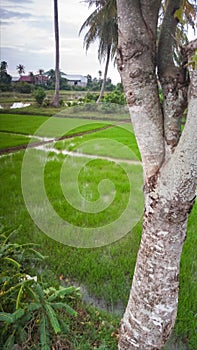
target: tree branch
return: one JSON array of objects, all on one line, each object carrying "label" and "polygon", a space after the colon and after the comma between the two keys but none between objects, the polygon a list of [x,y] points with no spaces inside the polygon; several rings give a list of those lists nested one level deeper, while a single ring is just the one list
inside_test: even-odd
[{"label": "tree branch", "polygon": [[175,34],[178,20],[174,15],[176,11],[182,4],[183,0],[169,0],[167,6],[160,32],[158,47],[158,73],[164,96],[163,108],[164,118],[164,130],[165,140],[167,145],[166,149],[169,153],[173,152],[175,147],[178,143],[181,133],[181,117],[187,105],[187,93],[188,83],[186,77],[186,71],[184,67],[176,67],[173,60],[173,52],[175,40]]},{"label": "tree branch", "polygon": [[[146,23],[146,19],[144,15],[146,9],[144,1],[142,10],[140,1],[117,0],[119,38],[118,55],[117,59],[119,71],[121,75],[133,125],[139,148],[141,153],[145,178],[145,182],[157,173],[163,161],[164,155],[163,130],[163,118],[157,90],[157,81],[155,71],[155,45],[152,44],[156,42],[156,31],[151,32],[151,37],[147,29],[147,24],[149,27],[149,22]],[[156,15],[158,12],[158,8],[148,6],[149,12],[152,8],[152,18],[155,18],[154,28],[156,25]],[[149,5],[156,1],[147,1],[146,3]]]}]

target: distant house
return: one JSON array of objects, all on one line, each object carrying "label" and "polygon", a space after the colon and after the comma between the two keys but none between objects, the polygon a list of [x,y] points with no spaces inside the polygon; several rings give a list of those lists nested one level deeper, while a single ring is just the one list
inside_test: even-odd
[{"label": "distant house", "polygon": [[47,76],[43,74],[44,75],[36,74],[38,75],[34,75],[33,77],[29,75],[23,75],[19,77],[13,77],[12,80],[14,82],[24,82],[32,84],[41,85],[47,85],[48,80],[48,76]]},{"label": "distant house", "polygon": [[[16,77],[12,78],[12,81],[15,82],[26,82],[31,84],[33,83],[37,85],[47,85],[47,83],[49,79],[49,72],[44,72],[46,73],[34,75],[33,80],[32,77],[29,75],[23,75],[19,77]],[[80,75],[76,75],[66,74],[62,72],[61,73],[61,78],[66,79],[67,83],[71,86],[75,86],[86,87],[87,85],[88,80],[86,76]]]},{"label": "distant house", "polygon": [[73,75],[62,73],[61,72],[61,77],[67,80],[68,84],[68,85],[73,86],[77,86],[86,87],[87,85],[87,77],[82,75]]},{"label": "distant house", "polygon": [[32,83],[32,80],[30,76],[28,75],[29,76],[23,75],[25,76],[20,76],[20,77],[18,81],[22,82],[31,83]]},{"label": "distant house", "polygon": [[37,85],[47,85],[48,79],[49,79],[47,75],[43,74],[39,74],[34,76],[36,86]]}]

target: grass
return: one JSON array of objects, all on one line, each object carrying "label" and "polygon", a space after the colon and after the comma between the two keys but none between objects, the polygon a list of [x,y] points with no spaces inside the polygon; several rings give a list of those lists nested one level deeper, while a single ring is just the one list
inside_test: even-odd
[{"label": "grass", "polygon": [[4,133],[0,132],[0,149],[11,147],[17,146],[25,144],[28,144],[30,138],[22,135],[10,135],[10,133]]},{"label": "grass", "polygon": [[[72,325],[71,336],[75,343],[75,349],[92,349],[97,348],[113,350],[117,348],[116,332],[121,313],[126,305],[132,280],[137,253],[140,243],[142,224],[141,219],[126,236],[118,241],[104,247],[87,249],[70,247],[56,241],[39,230],[32,220],[26,208],[22,194],[21,181],[21,168],[25,151],[23,151],[0,158],[2,174],[0,188],[1,203],[0,216],[1,223],[9,228],[17,227],[22,224],[21,235],[18,239],[21,243],[32,242],[39,243],[41,252],[49,257],[46,263],[46,268],[52,273],[47,277],[53,281],[55,275],[57,279],[61,276],[62,283],[70,283],[75,282],[86,286],[88,295],[102,302],[110,312],[118,311],[117,318],[90,308],[86,310],[79,304],[81,315]],[[130,189],[128,175],[133,174],[133,178],[142,179],[141,166],[116,164],[103,160],[89,160],[84,165],[85,158],[76,158],[66,157],[49,152],[45,169],[45,188],[50,201],[61,217],[76,225],[98,226],[102,221],[103,225],[118,216],[125,207]],[[197,254],[196,250],[197,238],[195,234],[196,228],[197,205],[195,205],[189,218],[187,238],[184,246],[181,263],[179,303],[178,314],[173,336],[177,340],[182,339],[187,345],[190,350],[195,350],[197,341],[196,328],[196,314],[197,306],[196,301],[197,277],[196,272]],[[125,129],[115,127],[79,137],[57,142],[56,147],[62,149],[76,150],[94,154],[113,156],[118,152],[118,147],[113,148],[113,140],[129,147],[137,158],[139,156],[135,140],[129,125],[124,125]],[[76,209],[64,198],[65,190],[68,190],[68,196],[77,206],[80,202],[75,191],[76,177],[79,191],[91,205],[99,198],[98,185],[102,179],[110,179],[116,188],[114,199],[110,206],[97,213],[85,214]],[[32,134],[48,118],[44,117],[24,116],[1,116],[5,119],[0,119],[7,131],[28,133]],[[39,179],[34,172],[32,165],[40,164],[47,156],[45,152],[32,150],[28,177],[29,181],[28,185],[33,197],[34,187],[39,192]],[[104,123],[91,123],[87,120],[80,126],[78,120],[66,119],[69,128],[78,126],[82,131],[106,124]],[[103,183],[103,199],[100,204],[105,205],[105,199],[110,202],[109,186]],[[47,130],[51,134],[60,130],[65,120],[61,118],[56,118],[58,125],[54,131],[53,124]],[[138,206],[143,197],[136,192],[137,204]],[[60,170],[64,180],[60,187]],[[127,152],[119,154],[124,158],[128,158]],[[74,172],[75,168],[82,169],[78,172]],[[106,139],[112,140],[106,144]],[[99,151],[95,145],[100,145]],[[42,207],[41,198],[39,206]],[[44,127],[40,132],[45,132]],[[94,138],[96,142],[92,143]]]},{"label": "grass", "polygon": [[36,130],[40,127],[40,125],[48,120],[48,118],[41,116],[35,116],[31,115],[27,116],[23,116],[15,114],[0,114],[0,131],[3,131],[15,133],[21,133],[29,135],[33,135]]},{"label": "grass", "polygon": [[[134,264],[138,248],[140,237],[141,224],[139,223],[126,238],[108,247],[93,249],[77,249],[63,245],[42,234],[32,221],[25,206],[21,190],[20,175],[20,170],[23,156],[22,152],[1,158],[2,177],[1,186],[1,198],[8,198],[2,202],[1,213],[2,224],[12,227],[18,227],[22,222],[21,236],[20,240],[23,242],[32,241],[41,245],[41,249],[44,254],[50,256],[49,268],[55,270],[58,275],[64,274],[64,276],[85,284],[90,292],[95,294],[98,297],[103,297],[112,309],[119,300],[125,304],[128,297],[129,288],[134,268]],[[95,225],[98,221],[97,214],[93,216],[89,215],[83,215],[75,211],[66,204],[59,186],[53,186],[59,171],[56,161],[53,167],[49,160],[46,182],[46,187],[51,201],[61,215],[68,215],[70,220],[78,224],[85,219],[89,225]],[[94,163],[94,177],[97,172],[98,174],[95,180],[91,171],[89,174],[90,187],[103,176],[98,171],[99,168]],[[116,182],[118,181],[117,186],[117,190],[124,186],[121,182],[120,172],[118,172]],[[114,205],[107,214],[116,216],[116,209]],[[121,205],[124,206],[129,187],[123,196]],[[107,172],[111,172],[115,180],[115,176],[108,163],[107,168]],[[107,217],[102,218],[102,212],[100,217],[105,221]],[[127,250],[129,244],[131,250]],[[118,197],[116,201],[121,202]],[[80,182],[83,183],[83,176]],[[96,190],[94,195],[97,196]],[[101,168],[104,165],[100,164]],[[9,192],[9,197],[6,196]]]},{"label": "grass", "polygon": [[140,160],[140,155],[134,134],[132,131],[132,128],[130,124],[123,124],[125,125],[115,126],[109,129],[99,131],[93,135],[91,134],[82,136],[84,138],[78,137],[74,137],[71,143],[69,140],[59,141],[55,144],[55,148],[60,149],[58,150],[66,149],[70,151],[75,151],[86,154],[90,154],[109,157],[132,160]]},{"label": "grass", "polygon": [[[0,148],[5,148],[11,146],[19,145],[21,139],[21,144],[27,143],[30,141],[25,136],[26,135],[33,135],[36,131],[36,135],[47,137],[54,137],[63,135],[67,133],[71,135],[74,133],[85,132],[93,130],[102,128],[108,124],[106,123],[99,123],[95,121],[90,122],[89,120],[72,119],[54,118],[49,119],[49,118],[41,116],[24,116],[12,114],[0,114],[0,123],[1,141]],[[15,133],[24,134],[24,136],[20,135],[12,135]],[[6,135],[2,133],[7,133],[7,137]]]}]

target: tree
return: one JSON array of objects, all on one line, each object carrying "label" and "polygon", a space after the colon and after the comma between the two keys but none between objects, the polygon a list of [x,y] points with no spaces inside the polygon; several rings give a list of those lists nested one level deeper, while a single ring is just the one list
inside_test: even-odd
[{"label": "tree", "polygon": [[41,106],[46,96],[46,93],[43,88],[39,88],[39,89],[35,91],[34,96],[36,100],[36,102],[37,102],[39,106]]},{"label": "tree", "polygon": [[6,61],[2,61],[0,67],[0,89],[1,91],[5,91],[10,90],[11,86],[11,79],[12,79],[10,75],[7,73],[7,69],[8,65]]},{"label": "tree", "polygon": [[83,24],[80,30],[80,34],[84,29],[89,28],[84,38],[84,43],[87,52],[91,43],[95,42],[97,38],[99,41],[98,57],[100,62],[106,58],[105,68],[104,73],[102,84],[99,97],[97,101],[99,103],[104,93],[107,76],[108,69],[109,65],[110,57],[113,58],[115,54],[117,46],[117,37],[118,39],[117,30],[117,21],[116,0],[87,0],[89,7],[96,4],[96,8],[90,16],[86,20]]},{"label": "tree", "polygon": [[[117,0],[118,28],[119,37],[118,46],[118,67],[122,80],[131,118],[141,155],[144,174],[144,196],[145,200],[142,237],[138,255],[128,304],[121,323],[119,346],[120,350],[157,350],[162,349],[168,338],[174,325],[177,313],[180,260],[182,249],[186,236],[187,219],[194,203],[197,180],[197,122],[196,118],[197,102],[197,67],[192,57],[197,47],[197,40],[188,44],[185,48],[181,48],[184,64],[179,67],[173,61],[173,49],[175,45],[175,33],[182,13],[188,2],[180,0],[168,0],[165,4],[165,10],[158,41],[157,37],[157,24],[162,0]],[[188,107],[187,120],[183,132],[181,132],[181,117],[186,107]],[[188,91],[189,82],[186,68],[188,60],[195,69],[190,68],[190,87]],[[162,105],[159,99],[158,86],[158,79],[162,89],[164,98]]]},{"label": "tree", "polygon": [[59,61],[60,61],[59,46],[59,35],[58,16],[58,1],[56,0],[54,0],[54,20],[55,38],[55,92],[53,101],[53,105],[56,107],[59,107],[59,98],[60,80]]},{"label": "tree", "polygon": [[25,73],[25,69],[24,65],[20,64],[16,67],[16,68],[20,76]]},{"label": "tree", "polygon": [[30,70],[29,75],[31,79],[31,83],[34,84],[35,82],[35,77],[33,72],[31,71]]},{"label": "tree", "polygon": [[38,71],[38,72],[41,77],[44,73],[44,69],[41,69],[41,67]]},{"label": "tree", "polygon": [[6,61],[2,61],[0,67],[1,74],[2,73],[7,73],[7,69],[8,65]]}]

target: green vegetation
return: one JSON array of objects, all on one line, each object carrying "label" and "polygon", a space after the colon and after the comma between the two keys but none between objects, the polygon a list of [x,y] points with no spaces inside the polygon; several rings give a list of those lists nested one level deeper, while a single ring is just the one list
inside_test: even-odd
[{"label": "green vegetation", "polygon": [[[21,245],[31,242],[38,244],[39,253],[50,258],[43,259],[41,270],[35,265],[27,264],[26,275],[38,275],[38,285],[44,284],[44,290],[52,286],[58,292],[60,284],[64,289],[73,284],[85,286],[86,298],[92,297],[98,305],[105,307],[112,315],[84,306],[83,302],[77,297],[69,301],[72,308],[78,312],[77,318],[63,313],[63,321],[66,321],[69,332],[65,333],[64,341],[75,350],[83,350],[102,349],[115,350],[117,346],[117,329],[120,316],[126,305],[128,297],[141,235],[142,222],[140,221],[123,239],[108,246],[92,249],[73,248],[55,241],[41,232],[31,219],[24,203],[21,186],[21,166],[23,161],[24,151],[20,151],[0,158],[2,174],[1,178],[0,193],[2,201],[0,212],[1,222],[9,229],[21,225],[20,234],[11,237],[11,243]],[[78,225],[98,226],[116,218],[126,206],[130,187],[126,172],[131,173],[142,182],[142,170],[140,165],[125,164],[123,169],[121,163],[117,164],[103,159],[90,160],[84,168],[83,164],[84,158],[73,158],[52,152],[47,153],[36,150],[34,155],[39,159],[47,159],[45,170],[45,186],[49,200],[60,216]],[[104,130],[98,129],[108,124],[95,122],[85,119],[80,127],[80,119],[70,118],[54,118],[54,122],[48,131],[48,136],[56,134],[68,123],[68,129],[73,128],[70,132],[74,133],[97,129],[95,133],[85,134],[60,141],[55,144],[56,149],[63,149],[96,155],[125,159],[140,159],[135,139],[130,124],[124,124],[122,128],[114,126]],[[197,214],[197,205],[195,205],[191,214],[188,225],[188,235],[184,248],[181,263],[179,307],[177,319],[173,336],[176,341],[181,339],[185,342],[190,350],[194,350],[197,339],[195,331],[196,325],[196,269],[197,255],[196,251],[195,218]],[[87,214],[75,209],[66,200],[58,178],[64,162],[68,166],[72,164],[81,169],[78,179],[78,186],[79,190],[86,200],[93,201],[99,199],[98,185],[102,179],[110,179],[116,188],[116,192],[113,203],[109,207],[97,214]],[[0,114],[1,129],[10,134],[13,142],[15,136],[24,137],[10,133],[18,133],[26,135],[33,134],[42,123],[51,119],[41,116],[4,115]],[[74,191],[74,170],[68,167],[69,181],[66,186],[72,194],[72,199],[76,200]],[[137,206],[141,207],[142,195],[136,192]],[[32,170],[31,176],[32,186],[39,180]],[[35,331],[39,338],[39,322],[35,327]],[[5,311],[3,307],[1,311],[13,313],[14,309]],[[21,298],[22,306],[26,307],[25,301]],[[45,129],[40,129],[40,135],[44,136],[41,132]],[[19,317],[16,322],[23,321]],[[57,334],[53,340],[59,339]],[[13,297],[13,304],[17,298]],[[9,328],[15,324],[11,322]]]},{"label": "green vegetation", "polygon": [[38,105],[41,106],[46,96],[46,94],[43,88],[39,88],[39,89],[35,91],[34,96]]},{"label": "green vegetation", "polygon": [[132,160],[139,160],[140,156],[135,137],[133,133],[131,124],[125,124],[121,127],[119,126],[110,128],[105,130],[99,131],[93,135],[92,134],[84,135],[82,140],[79,136],[72,139],[72,143],[68,140],[60,141],[55,144],[55,148],[60,149],[66,149],[70,151],[75,151],[86,154],[91,154],[109,157]]},{"label": "green vegetation", "polygon": [[23,116],[15,114],[0,114],[0,131],[15,133],[19,133],[29,135],[33,135],[35,132],[39,127],[41,125],[48,119],[47,117],[39,116],[35,116],[31,115],[27,116]]},{"label": "green vegetation", "polygon": [[[73,349],[73,345],[83,342],[87,349],[91,349],[91,343],[100,345],[101,340],[96,337],[95,331],[98,330],[100,334],[105,335],[104,340],[106,344],[115,345],[115,339],[112,335],[112,330],[114,335],[116,330],[115,326],[115,322],[103,321],[103,317],[101,318],[99,312],[91,311],[88,314],[88,309],[80,302],[79,293],[79,289],[72,286],[60,286],[56,279],[51,287],[46,276],[51,272],[48,270],[38,275],[38,269],[42,271],[42,262],[48,258],[40,254],[31,243],[27,244],[23,244],[13,243],[11,239],[16,238],[17,230],[8,234],[4,232],[0,234],[0,246],[1,266],[2,272],[0,282],[1,287],[0,302],[1,311],[0,309],[1,332],[0,345],[2,349],[12,350],[15,343],[25,348],[38,349],[38,343],[41,350],[51,349],[55,346],[69,347],[69,349]],[[88,336],[82,337],[81,334],[88,325]],[[35,276],[29,275],[30,270],[32,274],[37,273]],[[75,349],[81,349],[81,347],[76,346]],[[73,323],[76,324],[73,330]],[[104,324],[106,328],[104,331]]]},{"label": "green vegetation", "polygon": [[18,146],[26,144],[30,143],[29,142],[30,138],[22,135],[17,135],[8,133],[0,132],[0,149],[2,149],[10,147]]},{"label": "green vegetation", "polygon": [[[26,135],[33,135],[38,129],[37,135],[45,137],[56,137],[60,136],[65,135],[67,129],[69,134],[88,131],[88,130],[97,129],[101,128],[107,125],[107,123],[99,123],[95,121],[84,120],[82,121],[76,118],[74,120],[71,118],[66,118],[66,120],[62,118],[55,118],[51,119],[51,123],[48,123],[46,128],[39,129],[39,127],[46,123],[50,119],[46,118],[48,117],[28,115],[30,116],[23,116],[15,114],[0,114],[0,131],[10,133],[18,133]],[[47,127],[47,133],[45,132]]]}]

